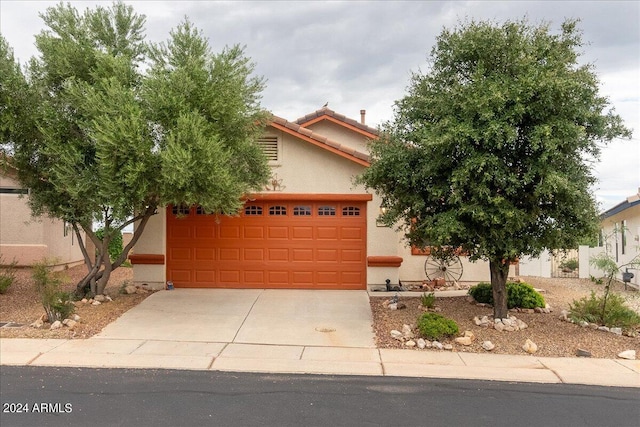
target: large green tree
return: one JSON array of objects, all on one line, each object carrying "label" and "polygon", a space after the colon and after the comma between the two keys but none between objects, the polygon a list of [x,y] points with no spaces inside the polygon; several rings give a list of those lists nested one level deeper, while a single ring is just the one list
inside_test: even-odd
[{"label": "large green tree", "polygon": [[489,261],[496,319],[507,317],[506,282],[510,263],[525,255],[538,255],[542,250],[574,247],[581,238],[594,232],[597,224],[597,207],[590,188],[595,181],[591,165],[599,156],[598,143],[630,134],[619,117],[608,110],[609,101],[598,93],[599,82],[592,66],[579,64],[579,51],[583,44],[575,21],[566,21],[556,34],[546,24],[532,25],[525,21],[500,23],[467,21],[450,30],[443,30],[431,52],[428,71],[412,75],[406,96],[396,102],[394,119],[384,125],[379,139],[371,143],[372,164],[358,180],[379,193],[387,210],[384,220],[389,225],[400,222],[410,243],[422,247],[430,245],[460,248],[472,259]]},{"label": "large green tree", "polygon": [[[0,68],[12,71],[1,76],[2,98],[13,102],[0,110],[3,120],[1,139],[21,182],[31,190],[29,200],[34,214],[46,214],[71,223],[82,248],[88,273],[78,284],[79,292],[89,287],[93,293],[102,294],[112,270],[121,265],[143,232],[150,217],[166,204],[200,205],[208,212],[233,214],[240,208],[242,195],[261,188],[269,173],[266,159],[255,142],[268,118],[259,103],[264,80],[253,75],[253,66],[240,47],[230,47],[217,54],[212,53],[203,34],[186,21],[172,31],[166,43],[154,45],[144,42],[145,18],[123,3],[114,3],[110,8],[87,9],[81,14],[73,7],[61,4],[40,14],[47,28],[35,37],[40,56],[31,59],[24,75],[14,63],[11,51],[2,39],[0,46],[2,55]],[[135,222],[136,226],[132,240],[116,260],[109,259],[109,243],[114,233]],[[97,255],[95,259],[87,253],[81,230],[95,244]],[[92,229],[99,222],[105,229],[101,240]],[[4,125],[4,117],[13,118]]]}]

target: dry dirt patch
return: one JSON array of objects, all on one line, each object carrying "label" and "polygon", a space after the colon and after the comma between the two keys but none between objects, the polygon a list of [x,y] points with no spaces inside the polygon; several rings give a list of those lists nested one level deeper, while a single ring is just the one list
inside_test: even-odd
[{"label": "dry dirt patch", "polygon": [[[477,306],[468,302],[466,297],[437,298],[436,306],[440,307],[441,314],[456,321],[462,334],[466,329],[472,331],[476,338],[471,346],[456,344],[452,339],[441,342],[453,344],[453,351],[464,352],[487,353],[480,345],[487,339],[496,345],[492,353],[522,355],[527,354],[521,349],[525,341],[530,339],[538,345],[537,356],[560,357],[575,357],[578,348],[590,351],[595,358],[614,358],[622,351],[631,349],[640,355],[640,337],[617,336],[612,333],[589,329],[559,320],[560,310],[567,309],[573,300],[590,295],[591,289],[601,293],[605,287],[584,279],[549,279],[526,277],[522,279],[541,290],[546,302],[551,305],[553,312],[549,314],[528,313],[511,313],[529,325],[526,330],[511,332],[502,332],[477,326],[473,321],[474,316],[493,315],[493,308]],[[372,297],[370,301],[374,320],[374,330],[378,348],[404,348],[401,342],[392,338],[389,332],[394,329],[401,331],[404,323],[415,327],[417,319],[423,312],[420,306],[419,292],[398,293],[401,302],[406,303],[406,309],[392,311],[382,305],[386,298]],[[640,292],[625,289],[622,285],[616,284],[613,291],[627,297],[628,305],[640,312]]]},{"label": "dry dirt patch", "polygon": [[[44,310],[31,280],[31,269],[18,269],[17,278],[5,294],[0,295],[0,322],[11,322],[26,325],[22,327],[0,327],[0,338],[62,338],[66,339],[75,338],[88,338],[100,332],[103,328],[146,298],[150,294],[136,294],[126,295],[118,293],[121,285],[132,280],[132,268],[120,267],[112,273],[105,292],[112,297],[114,301],[95,306],[84,304],[77,308],[75,313],[81,317],[81,321],[71,330],[65,327],[57,330],[37,329],[27,326],[44,314]],[[64,273],[67,279],[61,290],[70,291],[75,290],[75,283],[84,276],[86,270],[84,266],[79,266],[68,269]]]}]

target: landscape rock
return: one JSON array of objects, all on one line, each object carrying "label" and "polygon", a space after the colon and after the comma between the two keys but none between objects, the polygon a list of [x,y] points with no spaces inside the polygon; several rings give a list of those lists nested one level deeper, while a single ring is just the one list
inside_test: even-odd
[{"label": "landscape rock", "polygon": [[392,338],[402,341],[403,339],[403,333],[397,330],[391,330],[390,334]]},{"label": "landscape rock", "polygon": [[402,328],[402,334],[405,339],[410,339],[414,338],[414,334],[410,325],[404,324]]},{"label": "landscape rock", "polygon": [[417,341],[417,344],[418,348],[423,349],[427,348],[426,347],[426,342],[423,338],[419,338]]},{"label": "landscape rock", "polygon": [[522,330],[528,328],[528,325],[523,321],[519,319],[517,319],[516,322],[517,322],[517,326],[518,330]]},{"label": "landscape rock", "polygon": [[83,298],[80,302],[83,302],[81,303],[87,304],[88,302],[87,298]]},{"label": "landscape rock", "polygon": [[444,350],[453,350],[453,346],[450,344],[444,344],[443,347]]},{"label": "landscape rock", "polygon": [[127,294],[132,294],[136,293],[137,289],[136,286],[132,285],[127,285],[124,289],[124,293]]},{"label": "landscape rock", "polygon": [[112,302],[113,300],[111,296],[109,295],[105,295],[105,300],[108,302]]},{"label": "landscape rock", "polygon": [[612,327],[611,329],[610,327],[610,332],[620,336],[622,335],[622,329],[618,327]]},{"label": "landscape rock", "polygon": [[466,346],[470,346],[471,345],[473,341],[471,337],[465,336],[461,337],[457,337],[454,341],[459,344]]},{"label": "landscape rock", "polygon": [[494,344],[490,341],[483,341],[482,346],[483,349],[487,351],[491,351],[495,348],[495,344]]},{"label": "landscape rock", "polygon": [[601,331],[608,332],[611,330],[606,326],[599,326],[597,329]]},{"label": "landscape rock", "polygon": [[468,337],[472,340],[476,339],[475,338],[475,334],[472,331],[466,330],[463,335],[464,337]]},{"label": "landscape rock", "polygon": [[445,347],[438,341],[433,341],[432,343],[432,347],[437,349],[440,350],[441,350]]},{"label": "landscape rock", "polygon": [[390,310],[397,310],[398,306],[397,308],[397,303],[391,303],[387,305]]},{"label": "landscape rock", "polygon": [[562,310],[559,318],[562,320],[567,321],[569,316],[570,312],[566,310]]},{"label": "landscape rock", "polygon": [[529,339],[527,339],[525,343],[522,347],[524,351],[530,354],[533,354],[537,352],[538,348],[538,347],[534,342]]},{"label": "landscape rock", "polygon": [[620,358],[630,360],[636,360],[636,351],[634,350],[626,350],[616,355]]},{"label": "landscape rock", "polygon": [[44,325],[44,323],[41,318],[38,318],[37,320],[30,324],[31,327],[39,329],[43,327]]},{"label": "landscape rock", "polygon": [[58,320],[51,324],[50,328],[51,330],[60,329],[63,325],[61,324],[63,323]]},{"label": "landscape rock", "polygon": [[404,345],[408,347],[412,348],[416,346],[416,342],[412,340],[410,340],[404,343]]},{"label": "landscape rock", "polygon": [[72,318],[72,320],[77,321],[75,322],[79,322],[81,319],[82,318],[78,315],[76,314],[74,314]]},{"label": "landscape rock", "polygon": [[578,348],[576,352],[576,356],[579,357],[592,357],[592,355],[590,351],[584,349]]},{"label": "landscape rock", "polygon": [[579,324],[581,327],[588,327],[589,325],[589,323],[585,321],[580,321]]},{"label": "landscape rock", "polygon": [[103,304],[99,301],[95,300],[91,303],[91,305],[96,306]]},{"label": "landscape rock", "polygon": [[94,301],[98,301],[101,302],[101,303],[106,301],[106,297],[104,295],[100,294],[101,295],[97,295],[94,297]]},{"label": "landscape rock", "polygon": [[62,323],[70,329],[74,329],[77,323],[77,322],[71,319],[64,319],[66,320]]},{"label": "landscape rock", "polygon": [[505,327],[504,324],[500,323],[495,323],[494,325],[494,329],[500,332],[504,331]]}]

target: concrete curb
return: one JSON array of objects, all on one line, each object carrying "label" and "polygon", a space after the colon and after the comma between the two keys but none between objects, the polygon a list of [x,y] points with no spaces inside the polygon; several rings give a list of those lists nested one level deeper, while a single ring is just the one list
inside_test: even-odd
[{"label": "concrete curb", "polygon": [[299,374],[358,375],[469,379],[516,382],[559,383],[640,388],[640,361],[581,358],[556,358],[467,353],[444,351],[422,351],[352,347],[328,347],[205,342],[112,339],[94,338],[84,340],[0,339],[0,365],[31,366],[208,370]]}]

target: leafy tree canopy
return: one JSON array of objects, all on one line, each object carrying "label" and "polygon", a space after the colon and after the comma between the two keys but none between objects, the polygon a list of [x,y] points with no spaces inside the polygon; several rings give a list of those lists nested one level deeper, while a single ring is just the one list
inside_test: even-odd
[{"label": "leafy tree canopy", "polygon": [[[108,8],[99,6],[81,13],[69,5],[60,4],[40,14],[47,28],[35,37],[40,56],[31,59],[23,75],[4,39],[0,38],[0,53],[2,116],[1,138],[22,183],[31,189],[29,200],[34,214],[47,214],[71,223],[78,234],[81,228],[97,247],[97,260],[84,256],[89,273],[79,285],[79,289],[90,283],[93,292],[102,293],[111,270],[122,263],[142,232],[149,218],[158,208],[168,204],[200,205],[208,212],[234,214],[241,205],[241,195],[261,188],[269,173],[266,159],[255,142],[269,118],[259,104],[264,79],[253,76],[254,67],[239,46],[228,47],[218,54],[212,53],[205,37],[187,19],[172,31],[166,43],[156,45],[145,43],[145,17],[135,13],[132,7],[119,2]],[[112,235],[134,221],[138,222],[132,241],[119,258],[109,261],[108,246]],[[102,239],[91,230],[94,221],[105,225]]]},{"label": "leafy tree canopy", "polygon": [[[590,163],[599,156],[599,143],[620,136],[630,137],[619,116],[608,110],[608,100],[598,94],[598,80],[592,65],[579,65],[579,50],[583,45],[576,21],[566,21],[555,35],[547,24],[533,25],[524,20],[501,24],[471,21],[441,32],[432,50],[428,72],[413,74],[406,95],[395,103],[395,118],[383,126],[381,138],[371,143],[372,164],[358,180],[380,193],[387,211],[383,221],[390,225],[400,222],[410,243],[422,247],[428,245],[461,247],[471,258],[489,260],[494,292],[504,292],[509,262],[525,255],[538,255],[543,249],[574,248],[582,236],[594,234],[597,224],[597,208],[589,186],[595,182]],[[496,316],[506,317],[506,299],[494,295]]]}]

